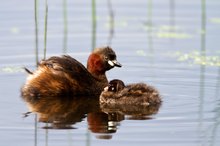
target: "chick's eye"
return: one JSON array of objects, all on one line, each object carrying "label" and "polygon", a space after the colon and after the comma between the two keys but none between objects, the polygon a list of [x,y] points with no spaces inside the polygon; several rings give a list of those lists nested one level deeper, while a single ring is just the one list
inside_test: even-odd
[{"label": "chick's eye", "polygon": [[114,87],[110,87],[109,90],[110,91],[114,91]]},{"label": "chick's eye", "polygon": [[115,89],[113,85],[109,85],[108,91],[110,91],[114,92]]}]

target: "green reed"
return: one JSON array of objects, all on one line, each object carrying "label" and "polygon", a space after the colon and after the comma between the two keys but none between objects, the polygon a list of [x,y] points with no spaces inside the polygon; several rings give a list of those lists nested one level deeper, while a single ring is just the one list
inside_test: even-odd
[{"label": "green reed", "polygon": [[46,59],[47,44],[47,27],[48,13],[48,4],[47,0],[45,0],[45,13],[44,22],[45,20],[44,25],[44,57],[42,58]]},{"label": "green reed", "polygon": [[38,118],[37,114],[35,114],[34,123],[35,123],[34,126],[34,146],[37,146],[38,144],[38,127],[37,129],[38,125]]},{"label": "green reed", "polygon": [[205,56],[205,54],[206,48],[205,50],[206,46],[206,0],[201,0],[201,55],[204,56]]},{"label": "green reed", "polygon": [[108,3],[109,15],[109,34],[107,46],[108,44],[110,46],[112,42],[112,39],[114,35],[114,12],[112,6],[111,0],[106,1],[108,2],[107,5]]},{"label": "green reed", "polygon": [[38,0],[35,0],[34,7],[34,16],[35,20],[34,18],[35,22],[35,53],[36,59],[35,57],[36,61],[36,66],[38,63],[38,59],[39,61],[38,56],[39,51],[38,48],[38,41],[39,43],[38,38]]},{"label": "green reed", "polygon": [[153,39],[152,36],[153,38],[152,34],[153,36],[152,27],[152,7],[153,3],[152,5],[152,0],[148,0],[148,41],[150,53],[154,54],[152,53],[154,53],[153,46]]},{"label": "green reed", "polygon": [[63,0],[63,13],[64,23],[63,21],[64,25],[64,30],[63,34],[64,32],[63,39],[63,53],[66,54],[67,53],[67,49],[68,35],[68,21],[67,17],[68,19],[67,14],[67,0]]},{"label": "green reed", "polygon": [[92,46],[91,46],[93,50],[95,48],[96,44],[96,24],[97,26],[96,22],[96,18],[97,20],[96,15],[96,1],[94,0],[92,0]]},{"label": "green reed", "polygon": [[[171,35],[172,33],[175,34],[176,27],[175,26],[175,0],[170,0],[170,27],[171,27],[170,31]],[[172,37],[171,40],[173,40]]]}]

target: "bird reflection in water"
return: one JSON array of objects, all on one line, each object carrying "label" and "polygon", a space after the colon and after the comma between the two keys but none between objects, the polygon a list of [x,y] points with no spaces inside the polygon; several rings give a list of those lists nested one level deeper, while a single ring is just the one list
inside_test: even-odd
[{"label": "bird reflection in water", "polygon": [[88,126],[90,131],[94,133],[99,134],[99,135],[95,136],[100,139],[110,139],[112,138],[112,134],[117,132],[117,128],[120,124],[120,121],[124,120],[124,115],[120,113],[113,113],[115,112],[107,113],[103,112],[99,111],[100,112],[93,113],[89,113],[87,117]]},{"label": "bird reflection in water", "polygon": [[72,102],[69,102],[66,97],[64,98],[55,98],[58,99],[64,99],[62,100],[47,100],[48,98],[43,98],[37,102],[26,102],[30,112],[27,113],[27,115],[30,113],[36,113],[38,117],[38,122],[48,123],[42,128],[49,129],[74,129],[74,124],[81,121],[87,117],[88,129],[93,133],[97,134],[96,137],[100,139],[111,139],[113,134],[117,132],[119,125],[120,127],[120,122],[125,119],[140,120],[146,120],[151,119],[152,115],[157,113],[160,107],[160,104],[151,106],[147,105],[137,106],[128,105],[130,106],[122,105],[117,105],[99,104],[99,96],[75,97],[70,97],[73,98]]},{"label": "bird reflection in water", "polygon": [[130,106],[124,105],[118,105],[100,104],[100,112],[93,113],[89,113],[87,117],[88,125],[90,131],[97,134],[98,132],[97,138],[102,139],[110,139],[112,138],[112,134],[117,132],[118,128],[119,125],[120,127],[120,122],[126,119],[133,120],[147,120],[151,119],[152,115],[157,113],[159,111],[160,105],[160,104],[155,105],[151,106],[144,105],[142,106],[134,106],[128,105]]},{"label": "bird reflection in water", "polygon": [[[32,102],[28,100],[25,101],[29,109],[29,111],[26,116],[31,113],[36,113],[38,117],[39,122],[49,123],[51,124],[43,128],[63,129],[70,128],[72,124],[73,125],[78,122],[80,122],[85,118],[87,113],[100,110],[99,109],[99,96],[86,96],[68,97],[56,98],[52,97],[53,99],[49,98],[51,97],[45,98],[45,97],[40,99],[36,102]],[[71,101],[70,103],[70,99],[71,97]]]}]

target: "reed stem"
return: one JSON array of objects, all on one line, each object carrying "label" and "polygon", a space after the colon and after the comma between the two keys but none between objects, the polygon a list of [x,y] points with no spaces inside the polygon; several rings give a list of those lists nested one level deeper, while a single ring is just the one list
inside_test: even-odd
[{"label": "reed stem", "polygon": [[152,7],[153,3],[152,5],[152,0],[148,0],[148,41],[150,53],[153,54],[154,52],[153,46],[153,42],[152,33],[153,35],[152,30],[152,24],[153,26],[152,21]]},{"label": "reed stem", "polygon": [[63,53],[66,54],[67,53],[67,49],[68,35],[68,26],[67,11],[67,0],[63,0],[63,11],[64,25],[64,30],[63,34],[64,32],[63,41]]},{"label": "reed stem", "polygon": [[201,16],[201,55],[204,56],[206,55],[206,0],[201,0],[201,11],[202,9]]},{"label": "reed stem", "polygon": [[45,17],[44,30],[44,59],[46,59],[47,43],[47,27],[48,13],[48,4],[47,0],[45,0]]},{"label": "reed stem", "polygon": [[114,36],[114,12],[112,6],[111,0],[106,1],[108,2],[107,5],[108,3],[109,15],[109,34],[108,41],[108,45],[111,45],[113,36]]},{"label": "reed stem", "polygon": [[96,24],[97,26],[96,21],[96,0],[92,0],[92,49],[94,49],[96,45]]},{"label": "reed stem", "polygon": [[39,53],[38,48],[38,0],[35,0],[34,7],[34,16],[35,20],[34,18],[35,22],[35,55],[36,67],[38,63],[38,51]]}]

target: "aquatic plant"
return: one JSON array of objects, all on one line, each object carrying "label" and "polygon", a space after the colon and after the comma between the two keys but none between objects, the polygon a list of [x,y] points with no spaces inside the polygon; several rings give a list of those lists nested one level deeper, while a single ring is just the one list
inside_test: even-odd
[{"label": "aquatic plant", "polygon": [[220,24],[220,18],[216,17],[212,18],[210,18],[210,22],[216,24]]},{"label": "aquatic plant", "polygon": [[67,49],[68,35],[68,21],[67,17],[68,19],[67,14],[67,0],[63,0],[63,23],[64,27],[63,34],[63,53],[66,54],[67,53]]},{"label": "aquatic plant", "polygon": [[152,9],[153,3],[152,5],[152,0],[148,0],[148,16],[147,14],[148,18],[148,31],[147,29],[148,35],[148,39],[149,49],[152,54],[154,52],[153,45],[153,36],[152,38],[153,34],[152,36],[153,32],[152,28],[153,24],[152,19],[153,19],[152,14]]},{"label": "aquatic plant", "polygon": [[19,34],[20,33],[20,29],[17,27],[12,27],[11,29],[10,27],[10,32],[13,34]]},{"label": "aquatic plant", "polygon": [[47,44],[47,27],[48,13],[48,5],[47,0],[45,0],[45,17],[44,22],[45,20],[44,27],[44,60],[46,57],[46,52],[47,48],[46,50]]},{"label": "aquatic plant", "polygon": [[159,38],[168,38],[183,39],[187,39],[192,38],[192,35],[185,33],[171,32],[159,32],[155,35]]},{"label": "aquatic plant", "polygon": [[112,6],[111,0],[106,1],[108,2],[107,5],[108,3],[109,15],[109,24],[108,22],[109,26],[109,32],[108,43],[106,43],[110,46],[112,42],[112,39],[114,35],[114,22],[115,24],[114,19],[114,12]]},{"label": "aquatic plant", "polygon": [[189,53],[177,52],[175,53],[175,57],[176,56],[178,61],[183,62],[187,62],[191,64],[205,65],[208,66],[220,66],[220,56],[219,54],[215,55],[205,55],[207,56],[201,55],[201,52],[197,51],[193,51]]},{"label": "aquatic plant", "polygon": [[159,27],[153,26],[149,26],[148,22],[147,24],[146,22],[143,27],[144,30],[149,32],[151,29],[151,33],[150,35],[158,38],[169,39],[169,38],[178,39],[188,39],[193,38],[193,35],[188,33],[186,33],[184,29],[178,26],[165,25],[157,26]]},{"label": "aquatic plant", "polygon": [[147,56],[146,52],[143,50],[137,50],[136,53],[138,56]]},{"label": "aquatic plant", "polygon": [[157,37],[160,38],[167,38],[182,39],[188,39],[193,37],[192,34],[186,33],[185,34],[184,29],[178,26],[162,25],[158,28],[158,30],[156,34]]},{"label": "aquatic plant", "polygon": [[24,69],[20,66],[4,66],[6,67],[1,67],[0,69],[0,73],[15,73],[24,72]]},{"label": "aquatic plant", "polygon": [[38,58],[38,51],[39,53],[38,48],[38,0],[35,0],[34,7],[34,16],[35,20],[34,18],[35,22],[35,52],[36,58],[35,56],[36,64],[37,65],[39,59]]},{"label": "aquatic plant", "polygon": [[96,0],[92,0],[92,43],[91,47],[92,49],[95,48],[96,44],[96,25],[97,27],[96,20],[97,22],[96,18],[97,20],[96,15]]}]

